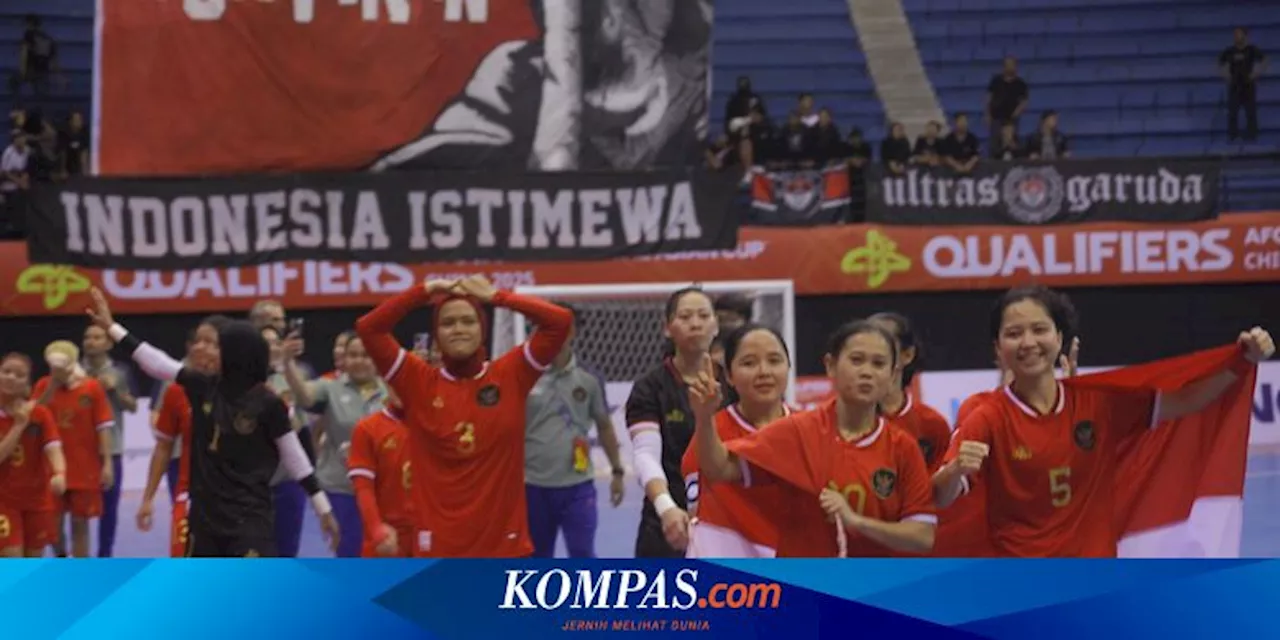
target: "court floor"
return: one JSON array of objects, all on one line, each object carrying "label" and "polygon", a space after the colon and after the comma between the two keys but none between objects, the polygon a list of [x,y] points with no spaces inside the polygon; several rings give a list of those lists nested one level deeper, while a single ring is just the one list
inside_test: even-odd
[{"label": "court floor", "polygon": [[[1248,479],[1246,483],[1244,527],[1241,554],[1250,557],[1280,557],[1280,504],[1280,453],[1270,452],[1250,457]],[[597,553],[602,557],[624,558],[633,556],[633,548],[641,501],[640,487],[630,478],[624,503],[616,509],[608,505],[608,480],[597,480],[600,509],[597,537]],[[120,526],[117,537],[117,555],[121,557],[161,557],[168,553],[167,524],[159,526],[150,533],[139,532],[133,524],[140,493],[128,492],[122,500]],[[305,557],[325,557],[329,555],[321,537],[314,517],[308,514],[300,554]],[[167,523],[169,506],[166,501],[157,500],[155,523]]]}]

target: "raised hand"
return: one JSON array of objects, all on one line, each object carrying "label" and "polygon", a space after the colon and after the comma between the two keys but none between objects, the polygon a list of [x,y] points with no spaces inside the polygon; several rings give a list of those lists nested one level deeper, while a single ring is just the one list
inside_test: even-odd
[{"label": "raised hand", "polygon": [[981,469],[982,465],[990,451],[990,447],[986,443],[975,441],[963,441],[960,446],[958,454],[953,463],[962,476],[969,476]]},{"label": "raised hand", "polygon": [[91,298],[93,303],[91,307],[87,308],[86,312],[93,324],[105,330],[109,329],[114,324],[114,320],[109,305],[105,296],[99,288],[93,287],[90,291]]},{"label": "raised hand", "polygon": [[1246,359],[1256,364],[1271,358],[1275,352],[1275,344],[1273,338],[1266,330],[1259,327],[1255,327],[1245,332],[1241,332],[1237,342],[1244,346]]},{"label": "raised hand", "polygon": [[695,379],[689,385],[689,395],[691,408],[697,416],[710,416],[719,410],[722,399],[721,387],[716,377],[713,362],[710,355],[704,355],[702,368]]},{"label": "raised hand", "polygon": [[435,280],[425,280],[423,286],[427,294],[448,293],[458,286],[459,280],[452,280],[439,279]]},{"label": "raised hand", "polygon": [[1059,358],[1058,365],[1066,377],[1074,377],[1078,372],[1078,362],[1080,346],[1080,340],[1077,336],[1072,341],[1067,353],[1061,354]]},{"label": "raised hand", "polygon": [[493,297],[497,294],[497,289],[491,284],[487,278],[478,274],[467,277],[457,283],[456,290],[466,295],[471,296],[485,303],[491,302]]}]

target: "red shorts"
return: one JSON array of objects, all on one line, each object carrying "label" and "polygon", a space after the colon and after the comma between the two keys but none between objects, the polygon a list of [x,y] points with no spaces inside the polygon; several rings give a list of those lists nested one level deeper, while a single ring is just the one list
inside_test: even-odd
[{"label": "red shorts", "polygon": [[[398,550],[397,555],[389,557],[410,558],[414,557],[413,549],[416,536],[415,529],[412,525],[408,526],[395,527],[397,536]],[[379,555],[376,550],[376,545],[370,540],[366,539],[362,548],[362,558],[379,558],[388,557]]]},{"label": "red shorts", "polygon": [[101,517],[103,509],[102,491],[96,490],[76,490],[68,489],[62,497],[62,508],[74,518],[83,519],[92,519]]},{"label": "red shorts", "polygon": [[42,550],[56,540],[56,515],[50,511],[26,511],[0,506],[0,549],[19,548],[32,551]]},{"label": "red shorts", "polygon": [[189,508],[187,500],[179,500],[173,503],[171,524],[170,557],[179,558],[187,556],[187,546],[189,535],[189,527],[188,514]]}]

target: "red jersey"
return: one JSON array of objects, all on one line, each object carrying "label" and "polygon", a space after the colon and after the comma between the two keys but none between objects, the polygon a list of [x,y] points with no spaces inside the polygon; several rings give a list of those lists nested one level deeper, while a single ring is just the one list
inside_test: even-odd
[{"label": "red jersey", "polygon": [[[96,380],[88,378],[81,381],[73,388],[62,386],[55,391],[47,403],[59,430],[62,440],[67,472],[66,481],[68,490],[101,490],[101,471],[103,463],[98,433],[114,428],[114,419],[111,407],[104,391]],[[33,397],[41,397],[51,382],[51,377],[45,376],[38,381],[33,392]]]},{"label": "red jersey", "polygon": [[[375,538],[381,525],[386,524],[398,529],[414,525],[412,497],[412,468],[409,453],[409,431],[399,417],[387,409],[368,415],[357,423],[352,433],[347,464],[361,508],[361,514],[365,529],[365,540]],[[360,478],[366,479],[373,484],[373,499],[371,503],[361,494],[367,487]]]},{"label": "red jersey", "polygon": [[[991,557],[995,555],[990,539],[987,521],[986,494],[981,491],[963,493],[949,506],[939,511],[939,525],[932,557]],[[999,398],[1000,389],[979,392],[966,399],[959,407],[956,420],[957,429],[982,404]],[[981,470],[972,476],[971,481],[980,484],[982,476]],[[939,459],[946,459],[945,450]]]},{"label": "red jersey", "polygon": [[[910,520],[936,523],[931,480],[916,440],[900,429],[888,428],[882,418],[872,433],[854,442],[840,436],[836,414],[836,399],[830,399],[813,410],[792,415],[746,437],[727,443],[729,449],[748,462],[743,484],[753,486],[766,482],[781,482],[780,511],[773,518],[779,527],[778,557],[835,557],[840,553],[836,529],[820,506],[818,496],[823,489],[830,488],[844,493],[854,511],[870,518],[893,522]],[[846,550],[848,557],[889,557],[895,552],[850,530]]]},{"label": "red jersey", "polygon": [[180,438],[181,444],[178,485],[173,492],[179,501],[183,501],[188,492],[190,475],[190,456],[192,416],[190,402],[183,387],[174,381],[167,386],[162,396],[153,432],[157,439],[172,442]]},{"label": "red jersey", "polygon": [[332,370],[321,375],[321,379],[328,380],[335,380],[338,378],[339,374],[337,370]]},{"label": "red jersey", "polygon": [[1044,416],[1021,400],[1006,386],[999,397],[980,405],[963,423],[953,439],[947,460],[955,458],[962,441],[979,441],[991,446],[980,481],[971,483],[974,490],[985,491],[992,542],[998,555],[1021,557],[1115,557],[1118,536],[1114,522],[1114,504],[1118,443],[1139,428],[1151,425],[1155,404],[1154,391],[1119,393],[1068,387],[1059,382],[1057,404]]},{"label": "red jersey", "polygon": [[961,404],[957,411],[955,422],[957,428],[979,407],[986,402],[999,397],[1002,393],[1001,388],[985,391],[974,394],[967,398]]},{"label": "red jersey", "polygon": [[417,479],[412,485],[418,526],[416,554],[425,557],[524,557],[533,553],[528,527],[524,483],[525,418],[527,394],[564,345],[572,322],[571,312],[549,302],[500,291],[492,302],[526,316],[538,326],[529,341],[487,364],[473,378],[459,379],[401,348],[391,330],[411,309],[431,302],[423,287],[415,287],[380,305],[356,324],[368,353],[404,404],[403,413],[410,430],[410,461]]},{"label": "red jersey", "polygon": [[[45,406],[34,406],[31,411],[30,418],[17,447],[10,456],[0,463],[0,503],[19,511],[36,511],[52,508],[53,504],[49,484],[52,470],[48,465],[45,452],[51,448],[61,446],[60,434],[51,412]],[[0,409],[0,438],[4,437],[13,428],[14,418]]]},{"label": "red jersey", "polygon": [[931,474],[941,466],[941,462],[950,445],[951,429],[945,418],[931,407],[919,402],[909,392],[904,395],[905,403],[895,414],[885,416],[891,425],[902,429],[909,435],[916,439]]},{"label": "red jersey", "polygon": [[[692,557],[770,557],[775,554],[778,540],[778,528],[776,522],[770,519],[777,509],[776,503],[781,499],[781,488],[776,484],[765,483],[752,487],[745,487],[737,484],[700,482],[696,437],[686,450],[682,462],[689,502],[697,504],[696,516],[698,523],[692,533],[690,548]],[[715,414],[715,427],[722,441],[727,443],[757,432],[757,428],[743,418],[734,404]]]}]

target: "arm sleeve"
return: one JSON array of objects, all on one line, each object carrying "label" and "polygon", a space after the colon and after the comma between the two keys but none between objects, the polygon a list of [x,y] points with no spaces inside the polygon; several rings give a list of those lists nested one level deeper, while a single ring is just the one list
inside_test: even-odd
[{"label": "arm sleeve", "polygon": [[633,444],[634,467],[643,486],[653,479],[666,479],[661,463],[662,449],[661,422],[661,410],[657,397],[657,388],[650,376],[645,376],[634,386],[626,404],[626,418],[628,431]]},{"label": "arm sleeve", "polygon": [[375,446],[366,422],[361,421],[353,431],[347,463],[348,475],[351,479],[366,538],[376,543],[381,541],[376,539],[381,533],[383,523],[377,503],[376,494],[376,469]]},{"label": "arm sleeve", "polygon": [[114,414],[112,410],[111,405],[103,388],[100,384],[95,384],[92,394],[93,400],[93,414],[95,429],[99,431],[113,428],[115,425]]},{"label": "arm sleeve", "polygon": [[937,518],[933,495],[932,476],[927,467],[925,459],[918,446],[911,442],[909,436],[904,438],[903,446],[897,448],[897,464],[902,490],[902,506],[899,516],[899,521],[917,521],[937,525]]},{"label": "arm sleeve", "polygon": [[41,406],[37,406],[32,409],[31,422],[38,425],[41,431],[41,441],[44,449],[61,446],[61,439],[59,430],[51,412],[45,407]]},{"label": "arm sleeve", "polygon": [[632,434],[634,466],[642,486],[647,485],[651,480],[660,479],[666,481],[666,475],[661,462],[662,456],[662,438],[659,430],[643,430]]},{"label": "arm sleeve", "polygon": [[430,367],[426,362],[402,348],[393,333],[395,326],[411,311],[428,303],[430,298],[423,287],[415,286],[384,302],[357,321],[356,330],[371,358],[386,381],[407,405],[424,391],[412,388],[411,381],[420,378]]},{"label": "arm sleeve", "polygon": [[360,514],[366,540],[370,541],[375,545],[380,544],[386,536],[383,527],[383,523],[377,503],[376,494],[376,486],[374,481],[365,477],[352,477],[352,483],[358,510]]},{"label": "arm sleeve", "polygon": [[507,291],[500,291],[493,297],[493,304],[504,307],[521,314],[528,318],[536,327],[532,335],[521,347],[524,359],[534,374],[539,375],[546,370],[561,350],[568,337],[572,322],[572,313],[560,306],[533,296],[522,295]]},{"label": "arm sleeve", "polygon": [[187,368],[164,352],[141,340],[127,331],[123,326],[117,323],[112,326],[108,332],[120,349],[124,350],[147,375],[157,380],[166,381],[176,381],[181,384],[189,391],[202,393],[212,382],[212,378],[197,373]]},{"label": "arm sleeve", "polygon": [[173,394],[181,393],[179,388],[171,385],[167,387],[161,399],[153,428],[153,433],[157,439],[172,442],[180,435],[179,428],[178,414],[181,404]]}]

